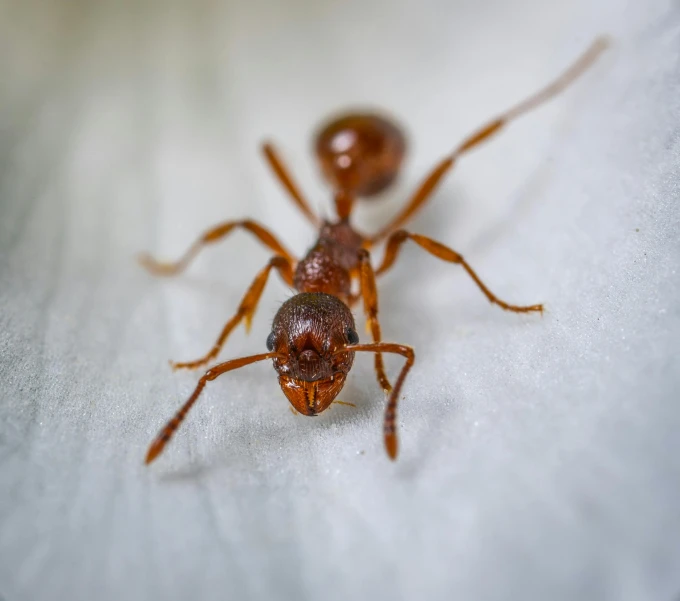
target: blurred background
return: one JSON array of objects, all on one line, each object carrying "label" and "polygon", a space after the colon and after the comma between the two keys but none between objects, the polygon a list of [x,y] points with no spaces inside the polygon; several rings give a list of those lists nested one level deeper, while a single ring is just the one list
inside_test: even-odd
[{"label": "blurred background", "polygon": [[[672,600],[680,593],[679,336],[680,7],[677,2],[486,0],[359,2],[292,0],[127,2],[0,0],[0,599],[10,601],[53,599],[523,599]],[[385,458],[381,437],[383,396],[375,384],[370,359],[358,360],[340,398],[358,407],[337,406],[313,420],[291,414],[270,365],[251,366],[211,384],[163,456],[149,469],[142,465],[146,446],[194,387],[197,374],[171,372],[166,360],[191,360],[207,351],[268,253],[242,233],[202,254],[187,273],[173,280],[151,278],[133,260],[139,250],[174,259],[207,227],[229,218],[254,217],[300,255],[315,237],[264,165],[258,147],[265,138],[275,141],[316,210],[331,216],[331,202],[311,153],[312,132],[330,113],[350,107],[383,108],[404,124],[410,141],[404,176],[384,198],[358,207],[356,223],[373,232],[393,214],[429,168],[475,127],[549,82],[604,33],[612,46],[576,85],[461,162],[409,229],[437,238],[464,254],[495,293],[512,303],[548,303],[545,318],[511,315],[490,306],[462,271],[410,249],[379,286],[384,338],[415,346],[417,363],[403,392],[400,414],[401,456],[395,465]],[[273,314],[291,292],[272,277],[249,336],[236,330],[221,356],[225,359],[263,351]]]}]

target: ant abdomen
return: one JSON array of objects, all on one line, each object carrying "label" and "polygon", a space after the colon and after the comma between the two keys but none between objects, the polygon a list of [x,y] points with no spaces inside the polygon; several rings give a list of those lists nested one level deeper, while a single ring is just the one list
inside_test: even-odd
[{"label": "ant abdomen", "polygon": [[370,197],[376,195],[389,187],[398,176],[406,149],[406,140],[401,130],[394,122],[383,116],[373,113],[359,113],[351,112],[334,117],[321,126],[315,138],[315,150],[324,176],[336,192],[342,192],[355,197]]}]

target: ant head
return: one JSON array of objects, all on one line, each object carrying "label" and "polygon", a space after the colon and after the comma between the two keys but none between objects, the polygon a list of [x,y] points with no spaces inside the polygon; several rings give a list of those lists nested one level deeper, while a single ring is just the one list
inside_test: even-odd
[{"label": "ant head", "polygon": [[275,316],[271,332],[267,340],[268,350],[278,352],[283,358],[274,358],[274,367],[279,375],[279,383],[284,393],[294,408],[302,414],[312,416],[322,412],[331,404],[342,388],[354,358],[354,352],[337,352],[349,344],[356,344],[358,340],[353,317],[347,306],[336,297],[323,293],[300,293],[284,303]]},{"label": "ant head", "polygon": [[405,139],[401,131],[394,123],[379,115],[367,113],[350,113],[335,118],[324,124],[317,134],[315,146],[322,172],[335,191],[347,193],[353,196],[366,197],[377,194],[387,188],[398,175],[406,149]]}]

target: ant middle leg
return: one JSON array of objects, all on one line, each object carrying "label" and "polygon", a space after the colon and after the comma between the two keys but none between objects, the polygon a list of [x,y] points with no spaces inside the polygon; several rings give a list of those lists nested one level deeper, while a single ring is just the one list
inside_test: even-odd
[{"label": "ant middle leg", "polygon": [[256,277],[244,296],[235,314],[224,326],[217,340],[209,352],[199,359],[189,362],[171,362],[172,369],[194,369],[204,366],[218,355],[231,332],[244,320],[246,331],[249,331],[254,314],[271,270],[277,269],[282,278],[289,286],[293,286],[293,275],[294,267],[292,262],[287,258],[275,255]]},{"label": "ant middle leg", "polygon": [[492,293],[461,255],[448,247],[428,237],[410,233],[404,230],[399,230],[390,236],[386,244],[385,254],[381,265],[376,271],[376,276],[384,273],[392,266],[398,255],[401,245],[409,239],[434,256],[447,262],[461,265],[491,303],[495,304],[505,310],[519,313],[536,312],[543,313],[544,308],[543,304],[538,304],[527,306],[512,305],[502,300]]},{"label": "ant middle leg", "polygon": [[377,243],[402,226],[427,202],[442,179],[452,168],[459,157],[486,141],[501,130],[504,126],[541,105],[556,96],[566,88],[594,62],[597,57],[606,47],[607,43],[604,38],[598,38],[583,55],[564,72],[561,76],[539,91],[484,125],[462,141],[455,150],[436,165],[423,181],[401,211],[383,228],[369,239],[372,244]]},{"label": "ant middle leg", "polygon": [[182,272],[203,247],[213,243],[227,236],[236,228],[242,228],[251,233],[276,254],[291,262],[295,261],[292,256],[269,230],[251,220],[227,221],[205,232],[199,239],[195,241],[180,259],[175,262],[159,262],[147,254],[143,254],[138,257],[141,264],[150,272],[156,275],[166,276],[175,275]]}]

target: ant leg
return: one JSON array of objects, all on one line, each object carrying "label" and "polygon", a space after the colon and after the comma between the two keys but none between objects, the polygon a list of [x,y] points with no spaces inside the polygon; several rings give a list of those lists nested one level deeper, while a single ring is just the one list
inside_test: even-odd
[{"label": "ant leg", "polygon": [[[374,342],[378,344],[381,340],[381,330],[378,318],[378,296],[374,270],[370,262],[370,255],[367,250],[362,249],[359,256],[360,266],[360,271],[361,293],[364,303],[364,310],[367,322],[367,329],[371,334]],[[393,389],[385,373],[383,359],[381,354],[378,351],[375,356],[375,369],[377,380],[385,393],[389,393]]]},{"label": "ant leg", "polygon": [[272,267],[278,270],[282,278],[288,285],[292,286],[293,280],[293,265],[288,259],[280,256],[274,256],[256,277],[244,296],[235,314],[226,324],[212,348],[206,355],[195,361],[180,363],[171,363],[172,369],[194,369],[204,366],[218,355],[231,332],[241,321],[245,321],[246,332],[250,330],[251,322]]},{"label": "ant leg", "polygon": [[399,230],[390,236],[386,244],[385,254],[381,265],[376,271],[376,276],[386,272],[393,264],[403,243],[409,239],[434,256],[448,262],[461,265],[474,281],[490,302],[499,306],[505,310],[521,313],[528,312],[538,312],[542,314],[544,309],[543,304],[539,304],[528,306],[518,306],[509,304],[495,296],[480,279],[475,272],[459,253],[430,238],[420,235],[410,233],[404,230]]},{"label": "ant leg", "polygon": [[244,220],[240,221],[232,221],[223,223],[205,232],[185,253],[178,261],[169,263],[158,262],[147,254],[139,255],[139,262],[151,273],[164,276],[175,275],[183,271],[203,246],[213,243],[228,235],[235,228],[243,228],[256,236],[260,241],[277,254],[292,262],[292,256],[280,243],[272,233],[252,220]]},{"label": "ant leg", "polygon": [[199,381],[194,391],[190,397],[169,422],[164,426],[150,446],[146,456],[145,463],[149,464],[163,451],[164,447],[181,424],[185,418],[188,412],[196,401],[208,381],[212,381],[221,375],[225,373],[262,360],[278,357],[277,353],[266,353],[228,361],[217,365],[206,372]]},{"label": "ant leg", "polygon": [[293,180],[289,170],[284,164],[274,147],[271,143],[266,143],[262,145],[262,150],[269,165],[296,205],[313,225],[318,228],[321,224],[319,219],[310,208],[309,204],[301,192],[299,187]]},{"label": "ant leg", "polygon": [[406,361],[400,372],[395,384],[388,399],[385,411],[383,431],[385,448],[390,459],[395,460],[398,453],[398,440],[396,432],[396,422],[397,406],[401,389],[407,374],[414,362],[415,356],[413,349],[408,346],[390,343],[376,343],[372,344],[365,344],[349,345],[336,352],[347,352],[364,351],[378,353],[393,353],[398,354],[406,358]]},{"label": "ant leg", "polygon": [[561,92],[589,67],[597,57],[606,47],[607,43],[604,38],[598,38],[585,53],[558,78],[541,90],[486,124],[469,136],[449,155],[433,168],[399,214],[386,226],[370,238],[371,243],[378,242],[403,225],[426,203],[441,180],[449,171],[459,157],[496,134],[507,124],[551,99]]}]

